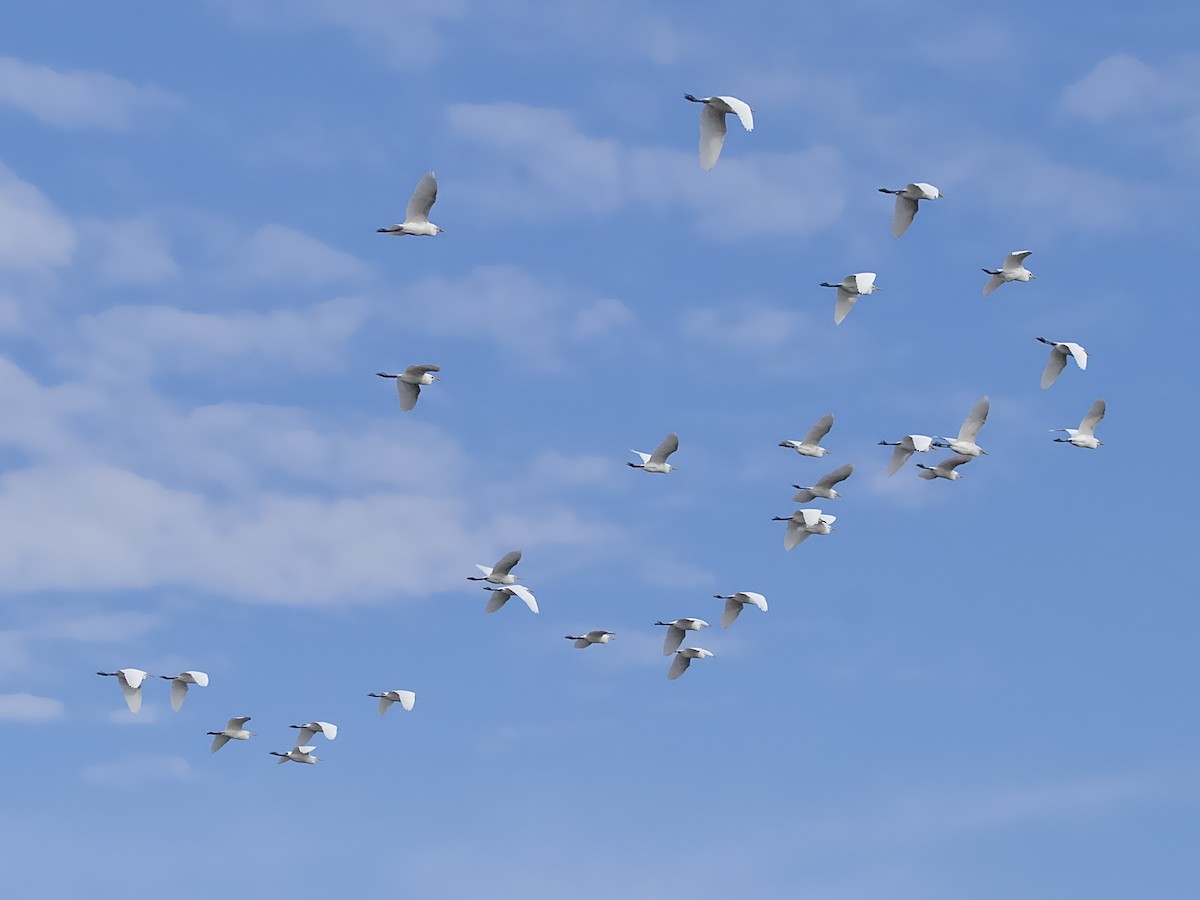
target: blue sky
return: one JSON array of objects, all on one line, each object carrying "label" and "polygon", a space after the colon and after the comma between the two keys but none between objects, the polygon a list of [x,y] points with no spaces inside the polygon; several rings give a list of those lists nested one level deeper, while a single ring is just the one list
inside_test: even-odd
[{"label": "blue sky", "polygon": [[[1200,12],[1180,4],[1143,4],[1135,21],[1122,8],[1018,3],[996,12],[946,3],[821,6],[603,3],[208,0],[190,5],[22,3],[4,11],[0,42],[0,586],[0,722],[6,730],[5,888],[13,898],[208,897],[234,879],[259,896],[313,889],[352,896],[809,897],[824,900],[1181,897],[1191,884],[1200,780],[1195,702],[1198,576],[1188,560],[1196,479],[1183,447],[1200,436],[1181,406],[1195,384],[1187,341],[1199,322],[1189,287],[1200,149]],[[952,433],[981,394],[993,401],[980,459],[956,483],[886,475],[885,437]],[[783,552],[792,489],[849,460],[857,469],[834,502],[838,531]],[[733,125],[715,171],[698,168],[695,108],[682,93],[738,95],[757,109],[752,135]],[[177,715],[159,681],[136,718],[98,668],[209,671]],[[515,547],[542,614],[511,603],[493,616],[467,576]],[[669,683],[655,620],[683,615],[715,623],[693,642],[716,653]],[[421,174],[438,173],[437,239],[385,237]],[[296,721],[339,723],[316,767],[272,765]],[[405,415],[375,371],[439,362],[444,377]],[[888,187],[929,180],[945,193],[894,241]],[[1082,343],[1094,358],[1043,393],[1041,336]],[[829,281],[867,269],[883,287],[835,328]],[[1096,452],[1053,444],[1048,428],[1074,426],[1097,396],[1109,403]],[[1025,246],[1038,281],[980,296],[987,268]],[[652,477],[623,464],[678,430],[677,473]],[[804,459],[777,446],[834,411],[825,460]],[[717,593],[761,591],[771,604],[720,630]],[[245,714],[259,736],[210,756],[205,733]],[[368,691],[415,689],[417,709],[378,717]],[[613,644],[577,652],[561,636],[599,627],[618,633]]]}]

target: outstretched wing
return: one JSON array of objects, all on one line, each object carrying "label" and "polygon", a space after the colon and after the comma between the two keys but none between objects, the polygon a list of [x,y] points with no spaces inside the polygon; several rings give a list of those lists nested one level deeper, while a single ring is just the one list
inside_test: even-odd
[{"label": "outstretched wing", "polygon": [[1002,267],[1005,270],[1016,269],[1023,267],[1023,261],[1033,252],[1028,250],[1014,251],[1007,256]]},{"label": "outstretched wing", "polygon": [[506,588],[498,590],[491,591],[490,596],[485,608],[485,613],[492,613],[500,609],[508,600],[513,594],[511,590]]},{"label": "outstretched wing", "polygon": [[1079,430],[1079,434],[1090,437],[1094,436],[1094,430],[1106,414],[1106,405],[1104,399],[1098,399],[1091,407],[1081,423]]},{"label": "outstretched wing", "polygon": [[1051,347],[1048,360],[1041,377],[1040,385],[1042,389],[1046,389],[1056,381],[1066,365],[1066,354],[1060,351],[1056,345]]},{"label": "outstretched wing", "polygon": [[378,715],[384,715],[394,701],[385,696],[380,696],[377,708]]},{"label": "outstretched wing", "polygon": [[170,701],[172,709],[177,712],[181,709],[188,691],[188,684],[179,678],[172,680],[171,684]]},{"label": "outstretched wing", "polygon": [[410,383],[398,378],[396,380],[399,403],[400,408],[404,411],[409,411],[414,408],[420,393],[420,385]]},{"label": "outstretched wing", "polygon": [[422,377],[430,372],[440,372],[440,365],[432,364],[419,364],[406,367],[404,374],[410,377]]},{"label": "outstretched wing", "polygon": [[990,412],[990,398],[985,395],[973,407],[964,421],[958,435],[958,440],[974,443]]},{"label": "outstretched wing", "polygon": [[859,294],[850,292],[840,286],[837,288],[837,298],[835,308],[835,324],[839,326],[847,316],[857,301]]},{"label": "outstretched wing", "polygon": [[726,600],[720,624],[722,628],[727,628],[736,620],[742,609],[742,603],[735,599],[731,598]]},{"label": "outstretched wing", "polygon": [[834,420],[834,415],[830,412],[819,418],[804,436],[802,443],[817,446],[831,430]]},{"label": "outstretched wing", "polygon": [[678,449],[679,441],[677,433],[671,432],[652,453],[649,461],[660,464],[665,463],[666,459]]},{"label": "outstretched wing", "polygon": [[520,561],[522,555],[520,550],[516,550],[510,552],[502,557],[493,568],[491,574],[502,576],[509,574],[510,570]]},{"label": "outstretched wing", "polygon": [[[830,489],[835,485],[845,480],[852,474],[854,467],[853,463],[847,463],[828,473],[817,481],[816,486],[826,489]],[[794,501],[797,502],[808,502],[806,501]]]},{"label": "outstretched wing", "polygon": [[1064,342],[1063,346],[1065,346],[1081,370],[1086,370],[1088,358],[1088,354],[1081,345],[1071,342]]},{"label": "outstretched wing", "polygon": [[227,735],[221,734],[216,734],[211,744],[210,753],[215,753],[231,740]]},{"label": "outstretched wing", "polygon": [[684,673],[691,663],[691,657],[685,656],[677,652],[668,672],[667,676],[669,680],[673,680],[677,679]]},{"label": "outstretched wing", "polygon": [[804,542],[811,533],[794,521],[789,520],[785,534],[784,547],[787,552]]},{"label": "outstretched wing", "polygon": [[964,455],[956,455],[938,463],[938,467],[946,471],[950,471],[964,464],[972,461],[972,457]]},{"label": "outstretched wing", "polygon": [[708,104],[703,104],[700,115],[700,131],[699,148],[700,162],[702,169],[709,171],[713,169],[721,153],[726,133],[725,113],[719,111]]},{"label": "outstretched wing", "polygon": [[685,630],[674,625],[669,625],[667,631],[663,647],[663,656],[669,656],[679,648],[685,634]]},{"label": "outstretched wing", "polygon": [[992,275],[983,288],[983,296],[988,296],[995,290],[1004,283],[1003,277],[999,275]]},{"label": "outstretched wing", "polygon": [[729,96],[720,96],[716,98],[725,103],[738,117],[741,123],[747,132],[752,132],[754,127],[753,116],[753,110],[747,103],[737,98]]},{"label": "outstretched wing", "polygon": [[518,584],[509,585],[509,590],[523,601],[532,613],[537,614],[539,611],[537,602],[531,591],[525,586]]},{"label": "outstretched wing", "polygon": [[918,210],[918,200],[909,197],[902,193],[896,195],[895,206],[891,232],[893,237],[897,238],[904,234],[910,225]]},{"label": "outstretched wing", "polygon": [[900,469],[912,454],[912,450],[907,449],[902,445],[897,445],[894,449],[887,468],[887,475],[892,476]]},{"label": "outstretched wing", "polygon": [[420,179],[408,204],[405,217],[405,223],[428,224],[428,216],[437,196],[437,180],[432,170]]}]

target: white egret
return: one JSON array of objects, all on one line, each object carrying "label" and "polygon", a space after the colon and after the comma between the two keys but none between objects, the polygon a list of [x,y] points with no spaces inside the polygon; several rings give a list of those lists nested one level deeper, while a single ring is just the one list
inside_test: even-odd
[{"label": "white egret", "polygon": [[956,480],[964,476],[956,471],[957,467],[969,462],[974,458],[967,455],[957,454],[939,462],[936,466],[931,467],[917,462],[917,466],[921,471],[917,473],[922,479],[933,480],[937,478],[943,478],[949,480]]},{"label": "white egret", "polygon": [[171,695],[170,700],[172,709],[177,712],[181,709],[187,694],[190,683],[202,687],[207,687],[209,683],[209,677],[206,673],[197,671],[186,671],[174,676],[164,675],[156,676],[162,679],[171,681]]},{"label": "white egret", "polygon": [[879,445],[891,446],[895,447],[888,465],[887,472],[889,477],[893,475],[898,471],[914,452],[928,452],[934,442],[931,436],[912,434],[904,437],[899,441],[895,442],[879,441]]},{"label": "white egret", "polygon": [[834,421],[833,413],[827,413],[819,419],[809,430],[800,441],[788,440],[780,441],[779,446],[795,450],[799,455],[811,457],[821,457],[831,452],[819,445],[821,440],[826,436],[831,429]]},{"label": "white egret", "polygon": [[314,764],[321,759],[311,754],[316,748],[307,744],[306,746],[297,746],[285,753],[281,753],[274,751],[270,751],[270,755],[280,757],[277,764],[282,764],[288,761],[307,764]]},{"label": "white egret", "polygon": [[849,478],[854,468],[853,463],[846,463],[823,476],[812,486],[791,485],[799,491],[793,496],[793,502],[800,503],[807,503],[817,498],[828,499],[838,499],[841,495],[833,486]]},{"label": "white egret", "polygon": [[595,644],[605,644],[611,641],[616,633],[600,630],[592,630],[583,635],[576,636],[566,635],[566,639],[573,641],[576,648],[583,649]]},{"label": "white egret", "polygon": [[709,627],[709,623],[701,619],[688,617],[677,619],[669,622],[655,621],[654,625],[667,627],[667,632],[664,640],[663,655],[668,656],[675,652],[680,645],[687,631],[695,631]]},{"label": "white egret", "polygon": [[1070,443],[1078,448],[1093,449],[1103,446],[1103,442],[1095,438],[1094,430],[1106,414],[1106,405],[1104,399],[1098,399],[1092,405],[1077,429],[1066,428],[1052,429],[1052,431],[1062,431],[1068,434],[1068,438],[1054,438],[1055,442]]},{"label": "white egret", "polygon": [[956,439],[941,437],[934,441],[932,446],[939,448],[953,450],[956,454],[972,457],[988,454],[976,442],[979,431],[986,422],[990,409],[990,402],[989,397],[985,395],[975,404],[962,424]]},{"label": "white egret", "polygon": [[377,710],[379,716],[384,715],[393,703],[399,702],[405,711],[411,711],[415,704],[416,696],[414,692],[405,690],[388,690],[381,693],[369,693],[368,696],[379,699]]},{"label": "white egret", "polygon": [[784,547],[789,551],[803,542],[812,534],[827,535],[837,529],[831,527],[838,517],[831,515],[823,514],[820,509],[810,508],[796,510],[790,517],[773,517],[772,521],[783,521],[788,523],[785,534]]},{"label": "white egret", "polygon": [[136,715],[140,710],[142,702],[141,688],[144,681],[147,677],[151,677],[147,672],[134,668],[124,668],[113,672],[96,672],[100,676],[116,677],[122,691],[129,710]]},{"label": "white egret", "polygon": [[428,218],[431,209],[437,197],[437,183],[435,174],[431,171],[420,179],[407,206],[404,222],[377,229],[378,233],[399,235],[433,236],[445,230],[430,222]]},{"label": "white egret", "polygon": [[296,746],[306,744],[316,734],[320,733],[328,740],[335,740],[338,732],[337,726],[331,723],[320,721],[315,721],[305,724],[288,726],[298,730]]},{"label": "white egret", "polygon": [[676,468],[666,462],[667,458],[678,450],[679,442],[677,433],[671,432],[650,455],[640,451],[629,450],[643,460],[640,464],[629,462],[628,466],[642,469],[647,472],[667,474]]},{"label": "white egret", "polygon": [[1032,252],[1028,250],[1012,251],[1006,258],[1000,269],[996,270],[985,269],[981,270],[992,276],[983,287],[983,295],[987,296],[1002,284],[1013,281],[1027,282],[1038,277],[1024,267],[1023,262]]},{"label": "white egret", "polygon": [[754,592],[738,592],[732,595],[714,595],[714,599],[721,599],[726,601],[720,623],[722,628],[728,628],[739,615],[745,605],[752,605],[767,613],[768,608],[767,601],[762,594]]},{"label": "white egret", "polygon": [[485,612],[492,613],[500,609],[512,596],[518,596],[534,614],[540,613],[535,596],[526,586],[515,584],[501,588],[489,587],[485,586],[485,590],[493,592],[485,606]]},{"label": "white egret", "polygon": [[243,726],[252,718],[248,716],[231,717],[222,731],[209,732],[206,734],[214,736],[210,752],[215,753],[231,740],[245,741],[256,734],[246,730]]},{"label": "white egret", "polygon": [[468,576],[468,580],[477,581],[486,581],[492,584],[505,586],[506,591],[495,593],[485,608],[486,612],[493,612],[498,609],[514,594],[522,599],[533,613],[538,613],[536,600],[530,589],[516,583],[520,577],[511,574],[511,570],[521,559],[522,554],[519,549],[505,555],[492,567],[474,564],[483,576]]},{"label": "white egret", "polygon": [[1040,387],[1045,390],[1056,381],[1065,367],[1068,356],[1074,359],[1080,370],[1086,370],[1089,354],[1081,345],[1071,342],[1056,342],[1037,336],[1037,340],[1051,347],[1049,357],[1041,377]]},{"label": "white egret", "polygon": [[819,286],[837,289],[837,295],[834,318],[835,324],[840,325],[849,313],[860,296],[867,295],[883,289],[875,284],[876,273],[870,272],[864,272],[846,276],[841,282],[836,284],[823,282]]},{"label": "white egret", "polygon": [[669,680],[674,680],[680,677],[690,665],[693,659],[701,659],[714,656],[712,652],[702,648],[690,647],[675,651],[675,657],[669,669],[667,676]]},{"label": "white egret", "polygon": [[705,98],[697,98],[690,94],[685,94],[685,99],[697,103],[704,104],[700,117],[700,130],[699,151],[701,167],[708,172],[713,169],[721,152],[726,133],[726,114],[735,113],[748,133],[753,131],[753,109],[743,101],[730,96],[717,96]]},{"label": "white egret", "polygon": [[397,390],[400,408],[404,411],[409,411],[413,409],[418,399],[422,386],[431,384],[440,379],[431,373],[440,371],[440,366],[435,364],[420,364],[407,367],[401,374],[391,374],[380,372],[375,373],[380,377],[396,379]]},{"label": "white egret", "polygon": [[926,183],[908,183],[905,188],[898,190],[879,188],[879,192],[896,195],[896,199],[892,227],[892,236],[898,238],[907,230],[918,211],[918,205],[920,200],[930,200],[943,198],[943,194],[933,185]]}]

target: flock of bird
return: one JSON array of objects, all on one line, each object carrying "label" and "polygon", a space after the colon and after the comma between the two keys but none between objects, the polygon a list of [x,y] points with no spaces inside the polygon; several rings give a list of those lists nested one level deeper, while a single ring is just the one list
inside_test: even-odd
[{"label": "flock of bird", "polygon": [[[952,452],[933,466],[917,463],[919,478],[958,481],[961,467],[988,453],[976,442],[990,412],[990,397],[984,396],[970,409],[955,438],[911,433],[879,444],[893,449],[885,470],[890,478],[914,455],[941,448]],[[696,97],[686,93],[686,100],[701,104],[699,154],[701,168],[712,171],[720,157],[727,131],[726,116],[735,115],[748,133],[754,130],[753,110],[746,102],[731,96]],[[535,615],[540,611],[534,592],[512,572],[522,558],[521,550],[512,550],[491,566],[475,564],[480,574],[466,577],[490,592],[483,611],[494,614],[515,596]],[[143,683],[154,677],[171,681],[171,707],[179,712],[191,685],[207,687],[210,676],[197,670],[156,677],[138,668],[96,673],[116,678],[131,713],[141,710]],[[677,680],[696,659],[712,658],[713,652],[700,646],[682,646],[688,634],[710,627],[708,622],[692,616],[653,623],[666,629],[662,655],[673,658],[666,677]],[[428,220],[439,189],[433,171],[421,177],[408,204],[403,222],[376,229],[380,233],[401,236],[435,236],[444,230]],[[922,203],[944,198],[942,192],[932,184],[916,182],[899,189],[879,188],[880,192],[896,196],[890,233],[898,239],[911,227]],[[837,517],[812,506],[804,506],[785,516],[774,516],[773,521],[785,522],[784,549],[790,551],[813,535],[831,535]],[[819,286],[837,289],[833,321],[840,327],[860,297],[882,290],[873,271],[850,274],[837,283],[823,282]],[[397,374],[378,372],[378,377],[395,379],[401,411],[413,411],[423,388],[438,380],[439,364],[414,364]],[[295,745],[285,752],[269,751],[280,762],[312,764],[319,760],[310,741],[318,734],[331,741],[337,737],[337,726],[323,720],[295,725]],[[1036,338],[1051,349],[1039,383],[1044,390],[1056,382],[1071,358],[1081,370],[1087,370],[1088,352],[1078,343]],[[807,485],[795,484],[794,503],[809,504],[816,500],[835,500],[841,496],[835,487],[852,476],[855,464],[846,462]],[[1024,265],[1030,250],[1011,251],[998,269],[982,269],[989,277],[981,292],[987,296],[1006,283],[1037,279]],[[1077,428],[1051,429],[1068,435],[1053,440],[1092,450],[1102,445],[1094,431],[1107,412],[1103,398],[1094,402]],[[677,469],[667,460],[679,450],[679,434],[672,432],[650,453],[631,449],[640,461],[626,464],[650,474],[669,474]],[[831,452],[820,445],[835,423],[833,413],[821,416],[800,440],[782,440],[779,444],[803,457],[822,458]],[[765,613],[769,607],[763,594],[747,591],[713,597],[725,601],[720,626],[728,629],[748,604]],[[209,731],[213,754],[231,740],[244,741],[256,735],[245,728],[251,716],[234,716],[220,731]],[[396,702],[406,711],[413,709],[417,694],[406,690],[390,690],[366,695],[379,700],[377,712],[381,716]],[[598,629],[564,636],[578,649],[611,643],[616,633]]]}]

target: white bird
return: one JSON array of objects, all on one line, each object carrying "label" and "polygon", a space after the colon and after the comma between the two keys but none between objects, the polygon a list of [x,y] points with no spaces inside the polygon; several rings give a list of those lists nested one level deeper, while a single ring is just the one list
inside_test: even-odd
[{"label": "white bird", "polygon": [[1028,250],[1012,251],[1006,258],[1001,268],[997,270],[990,270],[985,268],[981,270],[992,276],[983,287],[983,295],[987,296],[1002,284],[1013,281],[1027,282],[1038,277],[1024,267],[1023,262],[1032,252]]},{"label": "white bird", "polygon": [[802,456],[815,457],[822,457],[831,451],[819,446],[820,442],[832,428],[834,417],[833,413],[828,413],[818,419],[800,441],[788,440],[780,441],[778,446],[792,449]]},{"label": "white bird", "polygon": [[1053,429],[1051,431],[1062,431],[1068,433],[1068,438],[1054,438],[1055,442],[1065,442],[1081,448],[1092,449],[1103,446],[1103,442],[1095,438],[1094,430],[1106,414],[1106,405],[1104,399],[1098,399],[1092,405],[1082,421],[1078,429],[1065,428]]},{"label": "white bird", "polygon": [[800,503],[807,503],[817,498],[828,499],[838,499],[841,495],[833,486],[849,478],[854,468],[853,463],[847,463],[824,475],[812,486],[791,485],[799,491],[793,496],[793,502]]},{"label": "white bird", "polygon": [[728,628],[739,615],[745,605],[752,605],[767,613],[768,608],[766,599],[762,594],[754,592],[738,592],[732,595],[714,595],[714,599],[722,599],[726,601],[720,623],[722,628]]},{"label": "white bird", "polygon": [[523,585],[515,584],[502,588],[485,587],[485,590],[493,592],[485,606],[485,612],[492,613],[500,609],[512,596],[518,596],[534,614],[539,613],[538,605],[535,597],[531,591]]},{"label": "white bird", "polygon": [[592,630],[583,635],[577,636],[566,635],[566,639],[574,641],[574,647],[581,649],[591,646],[593,644],[605,644],[611,641],[616,633],[600,630]]},{"label": "white bird", "polygon": [[690,647],[675,651],[675,657],[669,669],[667,677],[670,681],[678,678],[687,670],[693,659],[701,659],[714,656],[712,652],[702,648]]},{"label": "white bird", "polygon": [[939,448],[953,450],[956,454],[972,457],[988,454],[976,442],[979,431],[986,422],[990,409],[990,402],[989,397],[985,395],[975,404],[962,424],[956,439],[941,437],[934,441],[932,446]]},{"label": "white bird", "polygon": [[685,99],[694,102],[704,104],[700,117],[700,130],[699,151],[701,167],[708,172],[713,169],[721,152],[726,133],[726,114],[735,113],[748,133],[753,131],[753,109],[742,100],[729,96],[717,96],[705,98],[697,98],[690,94],[685,94]]},{"label": "white bird", "polygon": [[224,730],[217,732],[210,732],[206,734],[214,736],[210,752],[215,753],[231,740],[245,741],[256,734],[245,729],[244,725],[252,718],[248,716],[230,717]]},{"label": "white bird", "polygon": [[428,218],[431,209],[437,197],[437,180],[432,170],[420,179],[407,206],[404,223],[376,229],[380,233],[399,235],[433,236],[445,230],[430,222]]},{"label": "white bird", "polygon": [[784,521],[788,523],[785,534],[784,547],[789,551],[803,542],[812,534],[827,535],[837,529],[831,527],[838,517],[831,515],[823,514],[820,509],[810,508],[796,510],[790,517],[773,517],[772,521]]},{"label": "white bird", "polygon": [[680,645],[687,631],[695,631],[709,627],[709,623],[701,619],[695,618],[681,618],[669,622],[655,621],[654,625],[667,627],[667,632],[664,640],[663,655],[668,656],[675,652]]},{"label": "white bird", "polygon": [[837,288],[837,296],[834,319],[836,324],[840,325],[847,316],[860,296],[867,295],[883,289],[875,284],[876,273],[870,272],[864,272],[846,276],[841,282],[836,284],[823,282],[819,286]]},{"label": "white bird", "polygon": [[122,691],[129,710],[135,714],[139,712],[142,704],[141,688],[144,681],[147,677],[151,677],[147,672],[134,668],[125,668],[112,672],[96,672],[102,676],[116,677]]},{"label": "white bird", "polygon": [[933,480],[937,478],[943,478],[949,480],[956,480],[964,476],[956,470],[957,467],[969,462],[975,457],[957,454],[939,462],[936,466],[932,467],[917,463],[917,467],[923,471],[918,472],[919,477],[928,480]]},{"label": "white bird", "polygon": [[933,438],[925,435],[907,435],[897,442],[880,441],[879,445],[891,446],[895,447],[888,465],[887,472],[889,477],[893,475],[898,471],[914,452],[927,452],[933,444]]},{"label": "white bird", "polygon": [[926,183],[908,183],[905,188],[898,190],[892,190],[883,188],[877,189],[883,193],[896,195],[895,207],[892,225],[892,236],[897,238],[904,234],[910,225],[918,210],[919,201],[943,198],[943,194],[933,185]]},{"label": "white bird", "polygon": [[286,753],[281,753],[274,751],[270,751],[270,755],[280,757],[277,764],[282,764],[290,760],[298,763],[313,764],[321,760],[312,754],[316,747],[307,745],[296,747]]},{"label": "white bird", "polygon": [[678,450],[679,442],[677,432],[671,432],[650,455],[640,451],[629,450],[643,460],[639,465],[628,461],[627,465],[634,468],[640,468],[649,473],[668,473],[676,468],[665,461],[669,456]]},{"label": "white bird", "polygon": [[414,692],[403,690],[389,690],[381,693],[369,693],[368,696],[379,699],[377,711],[380,716],[384,715],[393,703],[399,702],[405,711],[411,711],[415,704],[416,696]]},{"label": "white bird", "polygon": [[1086,370],[1089,354],[1081,345],[1071,342],[1055,342],[1038,336],[1037,340],[1051,347],[1049,357],[1041,377],[1040,387],[1046,389],[1056,381],[1065,367],[1068,356],[1074,359],[1080,370]]},{"label": "white bird", "polygon": [[195,684],[201,687],[207,687],[209,683],[209,677],[206,673],[197,671],[186,671],[174,676],[161,675],[157,677],[171,681],[171,706],[174,711],[180,710],[187,695],[189,684]]},{"label": "white bird", "polygon": [[390,374],[382,372],[375,373],[380,377],[396,379],[397,390],[400,408],[404,411],[409,411],[413,409],[420,394],[421,386],[428,385],[440,379],[431,373],[440,371],[440,366],[433,364],[410,365],[400,374]]},{"label": "white bird", "polygon": [[305,724],[288,726],[298,730],[296,745],[298,748],[312,739],[315,734],[323,734],[327,740],[335,740],[338,731],[337,726],[331,723],[319,721],[315,721]]}]

